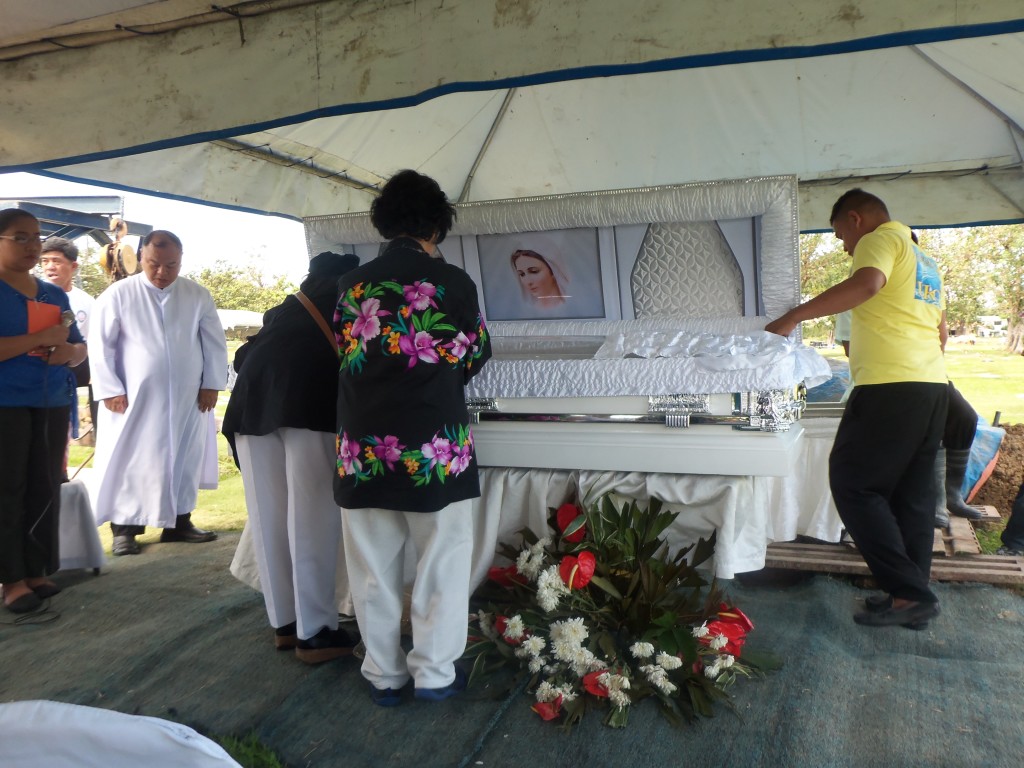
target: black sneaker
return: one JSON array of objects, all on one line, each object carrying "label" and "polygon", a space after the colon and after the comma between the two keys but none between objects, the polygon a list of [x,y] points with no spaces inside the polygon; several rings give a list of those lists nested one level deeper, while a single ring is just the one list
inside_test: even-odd
[{"label": "black sneaker", "polygon": [[317,634],[307,640],[297,639],[296,643],[295,652],[298,659],[309,664],[316,664],[351,655],[356,642],[344,629],[336,629],[332,630],[324,627]]}]

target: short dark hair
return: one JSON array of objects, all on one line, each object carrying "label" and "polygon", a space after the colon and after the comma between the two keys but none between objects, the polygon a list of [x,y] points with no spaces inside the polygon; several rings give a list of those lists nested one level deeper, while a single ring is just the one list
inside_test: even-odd
[{"label": "short dark hair", "polygon": [[398,172],[386,183],[378,197],[372,202],[370,211],[371,221],[380,234],[389,240],[401,235],[405,235],[423,240],[429,240],[436,235],[436,243],[442,242],[451,228],[456,215],[455,209],[435,180],[412,170],[407,169]]},{"label": "short dark hair", "polygon": [[0,232],[7,230],[13,222],[21,218],[32,219],[30,220],[37,221],[36,217],[32,214],[25,210],[17,208],[0,209]]},{"label": "short dark hair", "polygon": [[847,212],[855,210],[859,212],[873,209],[879,211],[888,217],[889,213],[885,203],[878,197],[859,188],[854,188],[843,194],[834,204],[830,216],[829,222],[833,224],[839,216]]},{"label": "short dark hair", "polygon": [[183,246],[180,238],[170,231],[164,230],[153,230],[143,237],[141,243],[141,247],[149,244],[154,237],[161,234],[165,236],[175,243],[178,248],[183,251]]},{"label": "short dark hair", "polygon": [[42,243],[41,253],[59,252],[71,262],[77,262],[79,255],[79,250],[75,244],[66,238],[54,236],[48,238]]}]

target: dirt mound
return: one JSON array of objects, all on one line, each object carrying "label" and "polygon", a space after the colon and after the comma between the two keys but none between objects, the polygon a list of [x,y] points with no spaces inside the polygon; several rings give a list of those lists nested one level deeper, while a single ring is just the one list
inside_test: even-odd
[{"label": "dirt mound", "polygon": [[1021,483],[1024,479],[1024,423],[1013,425],[999,425],[1007,431],[1000,448],[997,462],[992,474],[973,500],[972,504],[994,506],[1004,518],[1008,516]]}]

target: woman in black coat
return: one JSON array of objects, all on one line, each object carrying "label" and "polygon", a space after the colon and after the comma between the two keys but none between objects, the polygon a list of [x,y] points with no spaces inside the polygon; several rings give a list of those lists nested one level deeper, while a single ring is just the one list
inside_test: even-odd
[{"label": "woman in black coat", "polygon": [[331,494],[334,469],[338,355],[337,343],[328,327],[334,315],[339,277],[358,265],[358,257],[326,252],[311,260],[309,274],[298,292],[264,314],[264,327],[237,351],[234,364],[238,375],[227,407],[222,430],[229,441],[242,474],[260,582],[270,623],[275,627],[275,646],[279,649],[294,648],[299,659],[313,664],[350,654],[355,641],[339,628],[335,584],[341,529],[340,511]]}]

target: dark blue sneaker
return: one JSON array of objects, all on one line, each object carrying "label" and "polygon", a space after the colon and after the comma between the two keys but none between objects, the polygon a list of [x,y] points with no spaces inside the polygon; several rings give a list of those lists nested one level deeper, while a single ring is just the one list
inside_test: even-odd
[{"label": "dark blue sneaker", "polygon": [[467,677],[465,672],[460,668],[456,667],[455,672],[455,680],[450,684],[440,688],[416,688],[414,694],[416,699],[435,702],[443,701],[464,691],[467,685]]},{"label": "dark blue sneaker", "polygon": [[371,697],[374,703],[379,706],[386,707],[394,707],[401,704],[401,689],[385,688],[387,689],[379,689],[370,684]]}]

